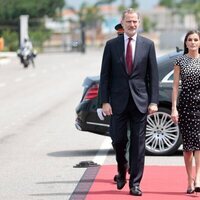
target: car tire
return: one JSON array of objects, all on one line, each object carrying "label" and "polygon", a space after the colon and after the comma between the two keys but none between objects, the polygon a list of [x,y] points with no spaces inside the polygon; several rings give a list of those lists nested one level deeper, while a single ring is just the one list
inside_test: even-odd
[{"label": "car tire", "polygon": [[155,114],[148,115],[147,120],[146,137],[145,144],[146,154],[151,155],[161,156],[170,155],[176,152],[180,146],[182,141],[178,126],[178,125],[174,124],[171,119],[171,110],[168,108],[161,107],[163,108],[159,108],[158,112],[154,113]]}]

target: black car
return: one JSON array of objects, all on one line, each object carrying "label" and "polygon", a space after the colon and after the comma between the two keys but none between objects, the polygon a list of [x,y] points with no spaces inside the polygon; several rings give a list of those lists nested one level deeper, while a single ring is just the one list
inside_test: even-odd
[{"label": "black car", "polygon": [[[178,126],[173,123],[170,116],[171,114],[171,99],[173,79],[173,63],[175,58],[179,55],[183,54],[183,52],[178,50],[175,52],[173,52],[166,55],[162,56],[157,59],[158,64],[159,76],[159,109],[156,113],[149,115],[147,120],[146,139],[146,153],[150,155],[170,155],[176,152],[180,146],[182,142],[181,137]],[[109,123],[110,117],[106,116],[104,120],[100,120],[97,114],[97,106],[99,83],[100,76],[96,76],[94,77],[86,77],[83,83],[84,91],[80,102],[76,108],[76,113],[77,115],[75,124],[77,129],[81,131],[86,131],[102,135],[109,136]]]}]

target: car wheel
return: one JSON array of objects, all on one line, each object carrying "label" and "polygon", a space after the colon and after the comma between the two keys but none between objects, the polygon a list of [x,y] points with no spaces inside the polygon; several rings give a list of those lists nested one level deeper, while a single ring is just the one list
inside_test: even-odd
[{"label": "car wheel", "polygon": [[155,114],[148,115],[147,119],[146,138],[146,148],[146,153],[150,155],[170,155],[176,152],[181,144],[181,137],[179,132],[178,125],[174,124],[171,119],[171,113],[170,109],[164,108],[159,108],[158,112],[154,113]]}]

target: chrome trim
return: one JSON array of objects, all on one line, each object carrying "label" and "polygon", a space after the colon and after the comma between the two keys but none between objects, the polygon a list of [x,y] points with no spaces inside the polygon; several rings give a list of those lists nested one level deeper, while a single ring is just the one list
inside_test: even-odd
[{"label": "chrome trim", "polygon": [[79,130],[82,131],[82,130],[81,126],[77,123],[75,123],[75,127]]},{"label": "chrome trim", "polygon": [[106,127],[109,127],[109,124],[105,124],[92,122],[86,122],[86,124],[94,125]]},{"label": "chrome trim", "polygon": [[174,70],[173,70],[167,74],[161,81],[161,83],[173,83],[173,80],[168,80],[170,76],[174,73]]}]

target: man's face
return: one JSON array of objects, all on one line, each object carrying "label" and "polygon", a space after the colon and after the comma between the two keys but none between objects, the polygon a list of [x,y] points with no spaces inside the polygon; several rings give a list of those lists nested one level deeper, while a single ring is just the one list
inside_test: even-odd
[{"label": "man's face", "polygon": [[140,23],[140,21],[139,21],[137,13],[126,13],[124,19],[122,19],[121,23],[124,29],[124,32],[130,37],[132,37],[136,33]]}]

